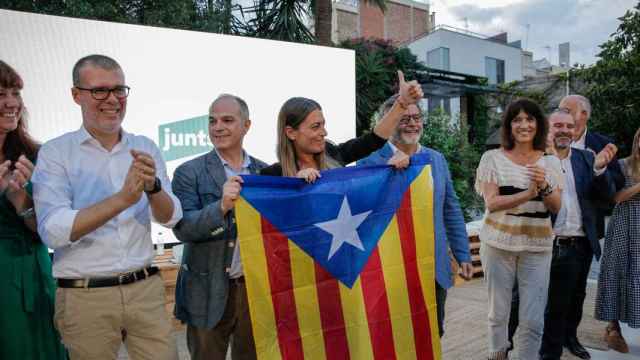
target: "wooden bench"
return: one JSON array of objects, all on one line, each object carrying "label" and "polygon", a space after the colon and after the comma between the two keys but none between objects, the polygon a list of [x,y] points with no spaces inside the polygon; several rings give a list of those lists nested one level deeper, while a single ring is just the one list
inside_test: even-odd
[{"label": "wooden bench", "polygon": [[164,281],[165,291],[165,308],[173,324],[175,330],[185,330],[185,325],[181,323],[178,319],[176,319],[173,313],[175,304],[175,292],[177,279],[177,275],[179,270],[179,264],[177,264],[172,261],[173,257],[173,253],[171,249],[166,249],[162,255],[156,255],[153,265],[158,267],[160,271],[160,275]]}]

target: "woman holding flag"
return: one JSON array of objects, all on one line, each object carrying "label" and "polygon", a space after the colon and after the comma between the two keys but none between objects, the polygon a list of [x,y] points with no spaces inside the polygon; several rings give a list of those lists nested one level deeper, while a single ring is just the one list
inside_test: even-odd
[{"label": "woman holding flag", "polygon": [[[399,96],[391,109],[375,127],[373,131],[339,145],[324,141],[327,134],[321,106],[314,100],[301,97],[295,97],[286,101],[280,111],[278,118],[278,138],[277,155],[279,162],[272,165],[262,170],[261,175],[286,176],[303,178],[310,182],[314,182],[320,175],[320,170],[341,167],[365,157],[374,151],[382,147],[393,133],[404,112],[408,105],[418,102],[423,96],[421,88],[417,81],[405,82],[402,72],[398,70],[399,86]],[[389,162],[397,167],[406,167],[408,163],[408,156],[401,159],[393,159]]]}]

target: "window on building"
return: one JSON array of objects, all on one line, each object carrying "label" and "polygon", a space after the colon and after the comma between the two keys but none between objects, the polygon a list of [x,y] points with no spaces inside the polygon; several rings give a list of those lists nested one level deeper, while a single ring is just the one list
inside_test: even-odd
[{"label": "window on building", "polygon": [[489,84],[501,84],[505,82],[505,65],[504,60],[497,59],[489,57],[485,57],[485,74],[488,79]]},{"label": "window on building", "polygon": [[433,50],[427,52],[427,65],[432,68],[449,71],[450,69],[449,53],[449,49],[444,47],[440,47]]}]

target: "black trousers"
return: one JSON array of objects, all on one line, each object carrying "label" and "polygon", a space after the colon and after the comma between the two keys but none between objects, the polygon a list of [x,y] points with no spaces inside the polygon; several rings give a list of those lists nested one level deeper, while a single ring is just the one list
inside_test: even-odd
[{"label": "black trousers", "polygon": [[545,325],[540,353],[544,358],[559,359],[562,354],[562,348],[568,338],[577,338],[577,329],[582,318],[583,306],[586,295],[586,284],[593,255],[592,250],[587,238],[582,238],[570,245],[562,245],[554,244],[547,304],[545,312]]},{"label": "black trousers", "polygon": [[445,306],[446,302],[447,293],[447,289],[440,286],[436,281],[435,285],[436,293],[436,300],[437,316],[439,332],[439,336],[442,337],[444,333]]}]

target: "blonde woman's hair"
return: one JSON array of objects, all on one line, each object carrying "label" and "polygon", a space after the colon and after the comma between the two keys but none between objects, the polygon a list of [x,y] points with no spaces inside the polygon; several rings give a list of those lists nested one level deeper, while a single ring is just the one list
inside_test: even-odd
[{"label": "blonde woman's hair", "polygon": [[624,159],[630,175],[635,181],[640,182],[640,143],[639,145],[640,139],[640,127],[636,132],[634,136],[632,147],[632,151],[630,156]]},{"label": "blonde woman's hair", "polygon": [[[286,136],[286,127],[289,126],[294,129],[298,129],[299,125],[305,120],[310,113],[316,110],[322,110],[321,106],[314,100],[302,97],[293,97],[286,101],[281,108],[278,117],[278,142],[276,151],[278,160],[281,166],[283,176],[294,176],[298,173],[297,157],[294,142]],[[322,170],[341,166],[324,151],[314,155],[317,167]]]}]

